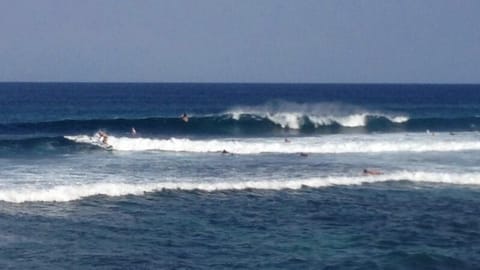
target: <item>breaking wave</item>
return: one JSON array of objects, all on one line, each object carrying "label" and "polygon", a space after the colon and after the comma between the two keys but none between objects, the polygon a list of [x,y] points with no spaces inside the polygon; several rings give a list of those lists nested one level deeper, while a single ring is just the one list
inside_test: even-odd
[{"label": "breaking wave", "polygon": [[[110,136],[108,142],[112,150],[121,151],[156,151],[177,152],[210,153],[225,151],[235,154],[287,153],[316,153],[320,154],[343,153],[371,153],[394,152],[438,152],[461,151],[480,151],[480,135],[475,132],[445,133],[401,133],[379,134],[359,134],[355,135],[341,134],[310,137],[289,137],[287,143],[283,137],[249,138],[214,138],[198,139],[175,137],[160,138],[156,137],[142,137]],[[0,156],[5,155],[9,156],[26,154],[67,153],[87,151],[99,151],[108,146],[99,142],[98,137],[84,134],[79,135],[56,137],[42,137],[11,139],[0,139]]]},{"label": "breaking wave", "polygon": [[242,107],[228,111],[234,120],[239,120],[253,116],[262,119],[267,119],[273,123],[282,127],[282,128],[299,129],[306,126],[312,126],[316,128],[323,126],[337,125],[344,127],[363,127],[373,123],[377,120],[381,120],[393,123],[404,123],[410,119],[405,115],[395,115],[382,112],[370,111],[350,105],[331,103],[305,104],[301,104],[286,102],[280,102],[278,103],[270,103],[262,106]]},{"label": "breaking wave", "polygon": [[180,135],[263,136],[282,136],[296,134],[331,134],[381,132],[415,132],[424,131],[428,129],[434,131],[472,131],[480,127],[480,117],[442,118],[410,118],[406,116],[369,113],[359,113],[344,115],[319,115],[294,112],[264,113],[230,112],[225,114],[210,116],[192,116],[187,124],[178,118],[171,118],[117,119],[67,120],[49,122],[19,123],[0,124],[0,134],[15,136],[25,134],[38,134],[48,136],[57,136],[67,134],[92,133],[100,129],[104,129],[111,133],[118,135],[127,135],[133,126],[142,135]]},{"label": "breaking wave", "polygon": [[395,173],[373,176],[337,176],[318,178],[287,180],[269,180],[247,181],[225,182],[192,182],[172,181],[144,183],[98,183],[66,185],[60,185],[47,188],[35,187],[4,188],[0,189],[0,201],[18,203],[43,201],[47,202],[51,201],[62,202],[70,201],[97,195],[113,196],[136,195],[142,195],[149,192],[153,192],[165,190],[178,190],[187,191],[196,190],[210,192],[216,191],[237,190],[256,189],[267,190],[300,189],[304,187],[317,188],[339,185],[358,185],[366,183],[372,183],[390,181],[399,181],[406,180],[414,182],[423,182],[468,185],[480,185],[480,173],[444,173],[422,172],[393,172]]},{"label": "breaking wave", "polygon": [[[287,142],[279,138],[265,138],[251,139],[247,138],[233,139],[223,139],[195,140],[184,138],[157,139],[153,138],[131,138],[110,136],[108,143],[112,146],[113,150],[124,151],[148,151],[191,152],[199,153],[218,152],[225,150],[230,153],[241,154],[282,153],[370,153],[393,152],[423,152],[436,151],[440,152],[457,151],[480,150],[480,141],[475,133],[466,133],[454,135],[442,133],[435,136],[428,134],[404,134],[400,135],[390,134],[368,135],[333,135],[317,137],[308,137],[292,138]],[[74,142],[94,145],[98,145],[98,141],[94,137],[85,135],[65,136],[65,138]]]},{"label": "breaking wave", "polygon": [[283,128],[298,129],[307,126],[319,127],[335,125],[343,127],[364,127],[370,124],[375,124],[377,120],[393,123],[405,123],[409,118],[405,115],[397,115],[376,111],[371,111],[355,106],[346,104],[332,103],[301,104],[281,101],[282,102],[271,102],[264,105],[256,106],[248,106],[235,108],[229,111],[233,118],[239,120],[244,116],[255,115],[262,119],[266,119]]}]

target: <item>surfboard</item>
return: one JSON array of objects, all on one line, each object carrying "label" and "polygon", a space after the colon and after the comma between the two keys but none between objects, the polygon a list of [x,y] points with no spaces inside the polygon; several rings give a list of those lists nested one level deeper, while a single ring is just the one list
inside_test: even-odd
[{"label": "surfboard", "polygon": [[113,147],[110,145],[104,145],[104,147],[102,147],[106,150],[111,151],[113,150]]},{"label": "surfboard", "polygon": [[113,147],[111,145],[103,143],[104,142],[96,141],[92,141],[91,143],[94,145],[109,151],[113,150]]}]

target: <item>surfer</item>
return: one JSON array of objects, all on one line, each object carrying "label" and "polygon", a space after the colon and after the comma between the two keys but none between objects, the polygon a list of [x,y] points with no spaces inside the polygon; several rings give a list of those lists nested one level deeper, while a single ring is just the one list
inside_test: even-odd
[{"label": "surfer", "polygon": [[223,154],[230,154],[230,152],[228,152],[228,151],[224,149],[224,150],[220,152]]},{"label": "surfer", "polygon": [[98,134],[100,141],[105,144],[108,145],[108,137],[107,133],[103,131],[99,131]]},{"label": "surfer", "polygon": [[188,115],[185,113],[184,112],[181,116],[181,118],[184,122],[188,122],[189,120]]},{"label": "surfer", "polygon": [[132,127],[131,130],[131,134],[132,136],[136,136],[137,133],[134,127]]},{"label": "surfer", "polygon": [[308,154],[306,153],[301,152],[299,155],[302,157],[308,157]]},{"label": "surfer", "polygon": [[284,141],[286,143],[290,143],[291,141],[287,138],[285,138]]},{"label": "surfer", "polygon": [[383,173],[379,171],[372,170],[366,169],[364,169],[363,172],[364,175],[382,175]]}]

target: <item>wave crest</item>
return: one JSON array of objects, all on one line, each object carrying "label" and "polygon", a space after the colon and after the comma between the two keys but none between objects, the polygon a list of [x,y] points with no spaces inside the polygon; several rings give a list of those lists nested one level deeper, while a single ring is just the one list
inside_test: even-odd
[{"label": "wave crest", "polygon": [[300,129],[307,124],[313,124],[314,127],[325,126],[336,124],[345,127],[359,127],[366,126],[369,119],[375,119],[382,118],[394,123],[404,123],[410,119],[404,115],[393,115],[381,112],[373,112],[350,105],[331,103],[305,104],[301,104],[286,102],[277,102],[260,106],[244,107],[236,108],[227,112],[235,120],[241,120],[242,117],[249,117],[254,116],[255,118],[266,119],[283,128]]},{"label": "wave crest", "polygon": [[7,189],[0,189],[0,200],[3,201],[17,203],[43,201],[47,202],[50,201],[63,202],[81,199],[86,197],[98,195],[113,196],[136,195],[142,195],[146,193],[164,190],[182,190],[186,191],[197,190],[209,192],[217,191],[255,189],[267,190],[300,189],[304,187],[317,188],[339,185],[358,185],[366,183],[372,183],[390,181],[399,181],[406,180],[414,182],[423,182],[453,184],[468,185],[480,185],[480,173],[445,173],[423,172],[393,172],[395,173],[373,176],[335,176],[318,178],[287,180],[270,180],[248,181],[226,182],[191,182],[175,181],[143,183],[95,183],[79,185],[61,185],[48,188],[31,188],[27,187]]},{"label": "wave crest", "polygon": [[[246,139],[227,139],[193,140],[185,138],[156,139],[150,138],[131,138],[110,136],[109,143],[114,150],[125,151],[144,151],[151,150],[177,152],[189,152],[202,153],[227,151],[231,153],[240,154],[283,153],[317,153],[321,154],[342,153],[370,153],[393,152],[423,152],[436,151],[440,152],[457,151],[480,150],[480,143],[474,134],[465,133],[454,136],[447,134],[437,134],[433,136],[428,134],[402,135],[391,134],[383,135],[359,135],[355,136],[343,135],[334,135],[318,137],[310,137],[292,138],[288,144],[279,138]],[[86,143],[94,145],[98,145],[95,138],[85,135],[65,136],[66,139],[79,143]]]}]

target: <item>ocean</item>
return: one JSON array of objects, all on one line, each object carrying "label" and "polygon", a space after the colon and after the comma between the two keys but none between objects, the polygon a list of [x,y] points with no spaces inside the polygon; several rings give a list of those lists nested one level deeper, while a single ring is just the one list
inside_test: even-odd
[{"label": "ocean", "polygon": [[[364,84],[219,84],[155,83],[0,83],[0,269],[389,269],[480,269],[480,85]],[[99,130],[109,134],[105,145],[99,138]],[[188,122],[179,116],[188,114]]]}]

